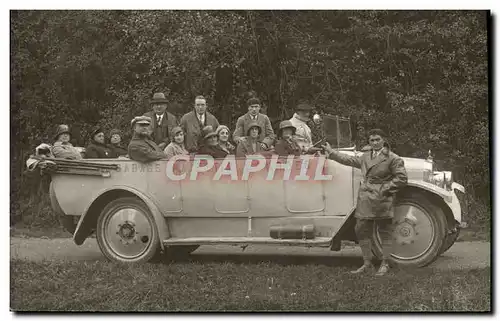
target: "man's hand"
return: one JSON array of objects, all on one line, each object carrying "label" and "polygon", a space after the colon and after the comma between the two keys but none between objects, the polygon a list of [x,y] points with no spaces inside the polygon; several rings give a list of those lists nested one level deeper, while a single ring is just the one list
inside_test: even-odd
[{"label": "man's hand", "polygon": [[166,147],[167,144],[164,142],[163,142],[158,145],[160,149],[164,150],[163,149]]},{"label": "man's hand", "polygon": [[322,146],[323,149],[328,153],[332,153],[333,151],[332,147],[331,146],[328,142],[325,142]]}]

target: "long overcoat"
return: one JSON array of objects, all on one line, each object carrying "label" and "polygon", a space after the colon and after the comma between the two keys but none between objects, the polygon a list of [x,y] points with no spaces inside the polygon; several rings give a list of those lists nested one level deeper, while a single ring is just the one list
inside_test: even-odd
[{"label": "long overcoat", "polygon": [[156,143],[150,139],[146,138],[139,137],[135,134],[128,146],[128,151],[129,157],[133,160],[145,163],[162,159],[166,158],[166,156]]},{"label": "long overcoat", "polygon": [[157,123],[157,118],[156,114],[152,111],[146,113],[143,115],[151,118],[152,140],[157,144],[165,143],[167,146],[170,142],[169,136],[170,132],[174,127],[178,126],[178,122],[176,116],[165,110],[159,129]]},{"label": "long overcoat", "polygon": [[335,151],[329,155],[329,158],[347,166],[357,167],[361,169],[362,176],[358,196],[355,217],[359,219],[376,219],[393,218],[394,214],[394,208],[395,193],[407,184],[407,175],[403,160],[399,156],[392,152],[385,146],[377,157],[372,158],[373,153],[371,148],[364,148],[365,152],[359,156],[352,156],[340,153]]},{"label": "long overcoat", "polygon": [[205,114],[205,120],[204,124],[200,124],[200,122],[194,111],[192,111],[182,116],[180,121],[180,125],[183,130],[185,134],[185,145],[186,149],[190,152],[197,152],[199,148],[202,143],[203,138],[201,135],[203,126],[212,126],[213,130],[214,130],[220,125],[216,117],[207,111]]}]

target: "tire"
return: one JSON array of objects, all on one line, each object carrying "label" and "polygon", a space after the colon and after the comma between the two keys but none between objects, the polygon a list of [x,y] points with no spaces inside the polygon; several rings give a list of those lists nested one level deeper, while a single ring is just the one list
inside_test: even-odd
[{"label": "tire", "polygon": [[441,251],[441,254],[444,254],[456,241],[460,233],[460,226],[457,224],[456,230],[457,231],[450,234],[448,234],[444,242],[443,247]]},{"label": "tire", "polygon": [[160,243],[158,231],[155,222],[154,218],[149,209],[142,201],[134,197],[122,197],[111,202],[103,209],[98,219],[96,233],[98,245],[106,258],[112,261],[124,263],[144,263],[153,260],[160,251]]},{"label": "tire", "polygon": [[[440,207],[436,205],[422,192],[418,193],[398,195],[394,208],[393,252],[391,255],[390,263],[400,266],[422,267],[431,264],[441,253],[446,237],[446,219],[444,214]],[[372,239],[372,248],[374,253],[378,259],[382,259],[382,248],[378,229],[375,224]]]}]

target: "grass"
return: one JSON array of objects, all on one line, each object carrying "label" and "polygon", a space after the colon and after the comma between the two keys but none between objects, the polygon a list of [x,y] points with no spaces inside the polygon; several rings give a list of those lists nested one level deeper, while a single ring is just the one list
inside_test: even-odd
[{"label": "grass", "polygon": [[353,266],[341,266],[335,267],[310,264],[293,265],[264,262],[253,264],[245,264],[222,262],[184,262],[136,265],[124,265],[108,262],[87,262],[43,261],[39,262],[11,260],[11,309],[18,311],[491,311],[490,290],[490,269],[450,271],[438,271],[426,268],[411,270],[395,270],[389,275],[381,279],[371,275],[359,277],[347,273]]}]

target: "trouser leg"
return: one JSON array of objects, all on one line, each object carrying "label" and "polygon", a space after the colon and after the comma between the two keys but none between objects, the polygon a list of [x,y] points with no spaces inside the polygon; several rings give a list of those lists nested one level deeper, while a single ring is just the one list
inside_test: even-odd
[{"label": "trouser leg", "polygon": [[378,229],[381,240],[382,249],[383,255],[382,260],[383,258],[383,263],[387,263],[389,259],[392,252],[393,236],[393,228],[392,219],[383,219],[381,220],[377,220],[376,224],[378,225]]},{"label": "trouser leg", "polygon": [[356,235],[362,252],[363,258],[365,264],[371,264],[373,256],[371,245],[372,245],[371,240],[371,234],[373,230],[373,220],[357,219],[355,229]]}]

